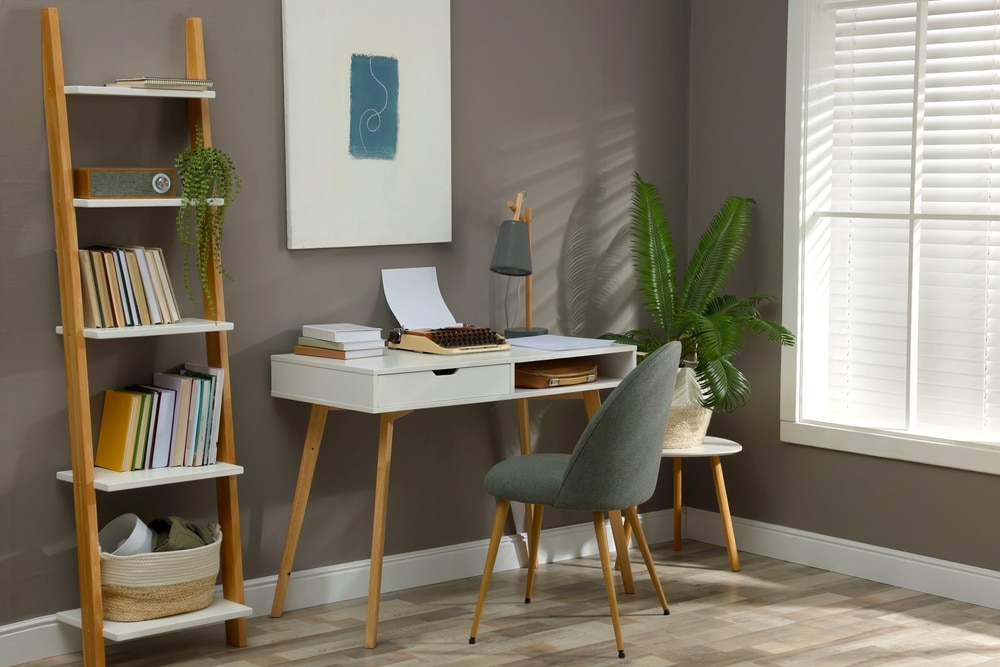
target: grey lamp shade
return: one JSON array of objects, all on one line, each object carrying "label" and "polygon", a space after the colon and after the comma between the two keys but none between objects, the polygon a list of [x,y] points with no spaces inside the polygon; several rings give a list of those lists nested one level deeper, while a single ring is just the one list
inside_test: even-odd
[{"label": "grey lamp shade", "polygon": [[532,273],[529,226],[526,222],[514,220],[505,220],[501,224],[490,268],[495,273],[512,276],[526,276]]}]

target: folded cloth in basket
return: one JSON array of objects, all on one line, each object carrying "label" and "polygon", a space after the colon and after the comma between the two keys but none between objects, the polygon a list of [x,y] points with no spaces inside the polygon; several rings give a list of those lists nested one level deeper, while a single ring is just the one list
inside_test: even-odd
[{"label": "folded cloth in basket", "polygon": [[152,544],[154,552],[161,552],[181,550],[205,546],[214,542],[215,538],[213,527],[209,525],[197,525],[179,517],[171,516],[152,520],[147,524],[154,534]]}]

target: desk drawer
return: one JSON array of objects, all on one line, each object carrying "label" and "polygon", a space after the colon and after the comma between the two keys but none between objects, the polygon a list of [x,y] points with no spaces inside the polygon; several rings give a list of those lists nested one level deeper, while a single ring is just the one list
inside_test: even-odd
[{"label": "desk drawer", "polygon": [[466,403],[488,398],[508,395],[513,391],[510,363],[497,365],[468,367],[434,371],[422,371],[382,375],[378,377],[378,405],[383,408],[389,408],[438,403]]}]

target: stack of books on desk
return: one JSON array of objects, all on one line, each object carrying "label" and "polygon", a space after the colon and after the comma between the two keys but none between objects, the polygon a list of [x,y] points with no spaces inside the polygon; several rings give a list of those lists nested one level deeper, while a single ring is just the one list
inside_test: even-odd
[{"label": "stack of books on desk", "polygon": [[341,359],[352,359],[384,355],[385,341],[382,337],[380,328],[348,323],[336,323],[334,324],[322,324],[304,325],[302,334],[293,350],[295,354]]}]

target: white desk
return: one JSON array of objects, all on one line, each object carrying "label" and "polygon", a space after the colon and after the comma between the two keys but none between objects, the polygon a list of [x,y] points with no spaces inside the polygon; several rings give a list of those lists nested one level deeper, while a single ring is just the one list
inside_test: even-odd
[{"label": "white desk", "polygon": [[682,459],[687,458],[708,457],[711,464],[719,509],[731,567],[732,571],[738,571],[740,567],[723,475],[720,457],[739,453],[742,449],[741,445],[731,440],[707,435],[701,444],[690,448],[672,449],[664,449],[662,457],[673,457],[673,469],[674,551],[681,551],[682,491]]},{"label": "white desk", "polygon": [[[600,407],[600,390],[614,388],[636,365],[636,347],[616,344],[602,348],[552,352],[513,347],[509,350],[451,355],[432,355],[389,349],[384,356],[345,361],[291,354],[271,356],[271,396],[312,404],[271,615],[281,617],[296,549],[328,412],[341,409],[382,415],[380,419],[365,647],[376,647],[389,478],[394,422],[415,410],[505,400],[517,400],[522,454],[530,450],[527,400],[533,398],[583,398],[589,417]],[[597,363],[597,380],[593,383],[541,389],[514,388],[515,365],[527,361],[589,357]]]}]

